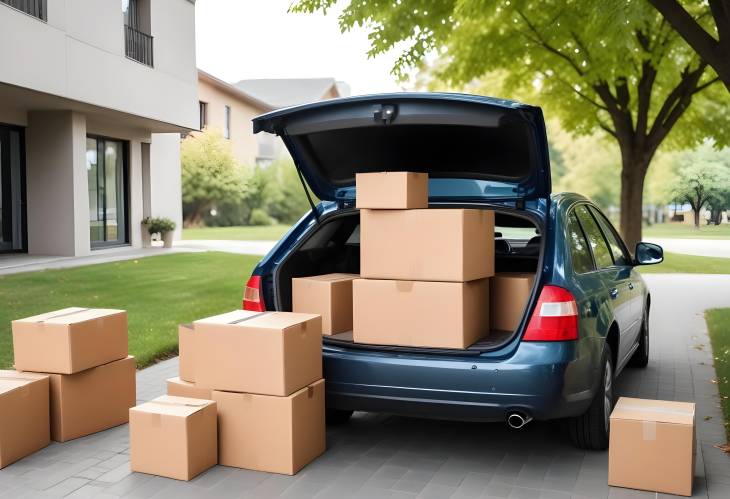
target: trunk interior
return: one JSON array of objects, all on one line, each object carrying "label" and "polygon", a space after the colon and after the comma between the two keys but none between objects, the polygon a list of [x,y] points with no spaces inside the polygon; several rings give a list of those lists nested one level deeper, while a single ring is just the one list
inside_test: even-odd
[{"label": "trunk interior", "polygon": [[[283,311],[292,311],[292,278],[333,273],[349,273],[360,274],[359,211],[353,210],[324,219],[278,267],[274,276],[276,308]],[[528,217],[495,210],[495,269],[497,273],[507,272],[536,273],[539,266],[542,244],[539,230],[535,222]],[[382,350],[429,351],[438,351],[456,354],[476,354],[498,348],[509,341],[517,331],[491,330],[485,337],[465,350],[454,350],[357,344],[353,342],[351,331],[324,337],[324,342],[344,346]]]}]

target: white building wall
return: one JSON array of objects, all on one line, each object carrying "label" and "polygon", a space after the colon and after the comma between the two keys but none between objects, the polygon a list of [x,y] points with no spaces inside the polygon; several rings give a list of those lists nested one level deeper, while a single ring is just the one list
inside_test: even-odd
[{"label": "white building wall", "polygon": [[174,221],[176,225],[174,239],[181,239],[182,230],[181,170],[180,155],[180,134],[153,134],[150,149],[150,165],[151,213],[151,217],[167,217]]}]

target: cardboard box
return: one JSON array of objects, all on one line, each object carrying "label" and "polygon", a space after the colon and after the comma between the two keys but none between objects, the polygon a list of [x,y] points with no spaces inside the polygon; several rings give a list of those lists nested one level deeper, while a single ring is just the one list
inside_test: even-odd
[{"label": "cardboard box", "polygon": [[494,212],[490,210],[466,209],[427,209],[423,210],[360,210],[360,269],[362,278],[460,282],[489,277],[494,274]]},{"label": "cardboard box", "polygon": [[212,389],[199,387],[194,383],[183,380],[178,377],[166,379],[167,391],[167,395],[208,400],[212,400]]},{"label": "cardboard box", "polygon": [[49,381],[48,376],[44,375],[5,370],[0,370],[0,469],[47,446],[50,442],[49,421]]},{"label": "cardboard box", "polygon": [[294,278],[292,280],[292,290],[293,312],[309,313],[321,315],[322,319],[322,335],[330,335],[352,330],[352,280],[360,276],[354,274],[333,273],[324,275]]},{"label": "cardboard box", "polygon": [[213,466],[217,463],[217,416],[216,403],[212,401],[165,395],[130,409],[129,414],[130,446],[130,462],[132,471],[145,473],[187,481]]},{"label": "cardboard box", "polygon": [[324,380],[319,380],[285,397],[215,391],[212,398],[218,403],[219,425],[219,463],[222,465],[261,471],[293,475],[325,451],[325,413]]},{"label": "cardboard box", "polygon": [[322,377],[322,350],[321,317],[317,315],[285,312],[253,312],[238,310],[229,313],[194,321],[197,348],[196,385],[204,388],[271,395],[287,396]]},{"label": "cardboard box", "polygon": [[136,404],[136,371],[134,357],[130,356],[124,359],[115,361],[74,374],[50,374],[50,393],[51,439],[62,442],[104,430],[128,422],[129,409]]},{"label": "cardboard box", "polygon": [[353,339],[356,343],[441,348],[466,348],[489,333],[489,278],[462,283],[442,282],[357,279],[353,283]]},{"label": "cardboard box", "polygon": [[128,353],[127,332],[127,313],[122,310],[81,308],[73,307],[12,321],[12,328],[15,368],[22,371],[70,374],[126,357]]},{"label": "cardboard box", "polygon": [[194,330],[192,324],[182,324],[178,326],[179,346],[179,374],[180,378],[191,383],[195,381],[195,353],[196,349],[194,345]]},{"label": "cardboard box", "polygon": [[525,308],[534,284],[535,274],[531,273],[497,273],[490,280],[490,317],[491,329],[506,331],[512,331],[516,330],[524,314]]},{"label": "cardboard box", "polygon": [[621,397],[615,407],[610,418],[611,430],[610,435],[608,485],[688,496],[692,496],[692,487],[695,465],[695,403],[690,403],[640,399]]},{"label": "cardboard box", "polygon": [[428,174],[412,172],[378,172],[374,173],[356,173],[356,207],[363,209],[405,209],[428,208]]}]

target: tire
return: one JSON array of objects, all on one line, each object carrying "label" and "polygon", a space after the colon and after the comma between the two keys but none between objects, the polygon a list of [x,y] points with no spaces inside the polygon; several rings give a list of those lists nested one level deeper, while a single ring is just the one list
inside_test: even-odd
[{"label": "tire", "polygon": [[643,368],[648,365],[649,357],[649,330],[648,309],[645,308],[645,310],[639,337],[638,347],[627,364],[632,367]]},{"label": "tire", "polygon": [[586,412],[582,415],[568,420],[568,431],[573,444],[580,449],[593,450],[604,450],[608,448],[610,429],[610,414],[613,407],[614,397],[613,389],[614,383],[614,368],[610,346],[606,343],[602,357],[601,381],[591,404]]},{"label": "tire", "polygon": [[349,420],[353,413],[352,410],[326,409],[326,425],[340,425],[345,423]]}]

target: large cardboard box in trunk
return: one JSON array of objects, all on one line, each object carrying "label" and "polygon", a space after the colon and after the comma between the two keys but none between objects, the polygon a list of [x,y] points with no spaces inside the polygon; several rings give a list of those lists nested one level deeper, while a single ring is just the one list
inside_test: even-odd
[{"label": "large cardboard box in trunk", "polygon": [[412,172],[377,172],[373,173],[356,173],[356,207],[363,209],[415,209],[428,207],[428,174]]},{"label": "large cardboard box in trunk", "polygon": [[126,357],[128,353],[127,314],[122,310],[81,308],[72,307],[52,312],[12,321],[13,344],[15,368],[22,371],[70,374]]},{"label": "large cardboard box in trunk", "polygon": [[362,278],[460,282],[489,277],[494,274],[494,212],[490,210],[468,209],[425,209],[421,210],[360,210],[360,272]]},{"label": "large cardboard box in trunk", "polygon": [[461,282],[402,281],[388,280],[356,279],[353,283],[353,338],[356,343],[441,348],[467,348],[489,332],[489,279]]},{"label": "large cardboard box in trunk", "polygon": [[695,403],[637,399],[621,397],[615,407],[610,418],[611,430],[610,435],[608,485],[679,495],[691,496],[695,464]]},{"label": "large cardboard box in trunk", "polygon": [[286,397],[215,391],[212,398],[218,403],[219,425],[219,464],[260,471],[293,475],[325,451],[325,413],[324,380],[319,380]]},{"label": "large cardboard box in trunk", "polygon": [[45,375],[5,370],[0,370],[0,469],[47,446],[50,442],[49,423],[49,378]]},{"label": "large cardboard box in trunk", "polygon": [[190,382],[195,382],[195,363],[196,349],[194,343],[194,330],[192,324],[182,324],[178,326],[179,346],[179,377],[184,380]]},{"label": "large cardboard box in trunk", "polygon": [[104,430],[128,422],[129,409],[136,404],[136,371],[134,357],[130,356],[124,359],[115,361],[74,374],[50,374],[50,392],[51,438],[56,441],[62,442]]},{"label": "large cardboard box in trunk", "polygon": [[322,335],[330,335],[352,330],[352,280],[360,276],[353,274],[333,273],[324,275],[306,277],[292,278],[292,286],[293,312],[309,313],[321,315],[322,319]]},{"label": "large cardboard box in trunk", "polygon": [[183,380],[179,377],[166,379],[167,395],[173,396],[194,398],[208,400],[212,400],[212,389],[199,387],[194,383]]},{"label": "large cardboard box in trunk", "polygon": [[217,418],[216,403],[209,400],[170,396],[162,396],[129,410],[130,449],[130,462],[132,471],[157,475],[180,480],[189,480],[217,463]]},{"label": "large cardboard box in trunk", "polygon": [[322,378],[322,352],[321,317],[317,315],[285,312],[253,312],[238,310],[232,312],[199,320],[194,322],[197,350],[196,361],[196,385],[200,387],[239,392],[286,396],[317,380]]},{"label": "large cardboard box in trunk", "polygon": [[507,331],[514,331],[518,326],[524,314],[525,308],[534,284],[535,274],[531,273],[497,273],[490,280],[490,315],[491,329]]}]

